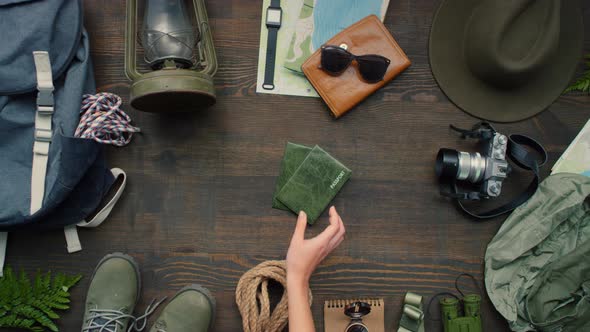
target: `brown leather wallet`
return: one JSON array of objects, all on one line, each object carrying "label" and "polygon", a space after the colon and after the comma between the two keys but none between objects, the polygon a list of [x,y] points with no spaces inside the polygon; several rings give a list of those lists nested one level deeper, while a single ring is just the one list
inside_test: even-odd
[{"label": "brown leather wallet", "polygon": [[323,71],[320,66],[321,60],[321,48],[308,58],[302,66],[303,72],[330,109],[334,117],[338,118],[365,99],[374,92],[382,87],[394,78],[411,64],[409,59],[377,16],[371,15],[361,20],[342,31],[328,41],[326,45],[340,46],[345,43],[348,51],[356,55],[375,54],[386,57],[391,61],[383,80],[376,83],[368,83],[363,80],[354,61],[341,75],[333,76]]}]

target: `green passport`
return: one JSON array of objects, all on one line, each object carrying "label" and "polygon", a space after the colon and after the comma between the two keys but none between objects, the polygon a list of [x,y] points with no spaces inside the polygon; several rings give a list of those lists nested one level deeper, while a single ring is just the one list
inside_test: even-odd
[{"label": "green passport", "polygon": [[281,165],[280,173],[276,183],[275,190],[273,196],[273,208],[289,211],[291,210],[278,200],[277,196],[280,191],[303,162],[312,149],[312,148],[305,146],[288,142],[285,148],[284,156]]},{"label": "green passport", "polygon": [[[313,224],[319,217],[350,177],[353,172],[318,146],[315,146],[307,155],[282,187],[276,196],[277,200],[292,211],[296,213],[303,210],[308,216],[308,223]],[[285,157],[286,164],[291,163],[289,157]],[[292,167],[285,165],[285,169]]]}]

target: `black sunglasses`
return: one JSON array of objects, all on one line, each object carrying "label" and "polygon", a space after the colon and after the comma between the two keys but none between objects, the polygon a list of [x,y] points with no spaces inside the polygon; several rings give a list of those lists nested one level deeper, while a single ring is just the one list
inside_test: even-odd
[{"label": "black sunglasses", "polygon": [[358,63],[359,71],[363,79],[369,83],[376,83],[383,80],[390,62],[388,58],[379,55],[371,54],[357,56],[340,47],[331,45],[324,45],[321,49],[321,68],[328,73],[335,76],[341,74],[349,67],[354,59]]}]

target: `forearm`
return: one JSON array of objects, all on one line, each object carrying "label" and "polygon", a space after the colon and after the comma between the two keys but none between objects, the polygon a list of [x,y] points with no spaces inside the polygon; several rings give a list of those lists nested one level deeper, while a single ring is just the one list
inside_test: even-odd
[{"label": "forearm", "polygon": [[309,303],[309,285],[307,281],[299,278],[289,278],[289,275],[287,278],[288,306],[289,322],[289,331],[306,332],[315,332],[315,329],[312,315]]}]

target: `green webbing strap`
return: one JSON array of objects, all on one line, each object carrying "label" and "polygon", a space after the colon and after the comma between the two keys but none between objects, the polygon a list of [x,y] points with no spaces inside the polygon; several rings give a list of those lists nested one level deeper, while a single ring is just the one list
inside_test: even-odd
[{"label": "green webbing strap", "polygon": [[397,332],[424,332],[424,316],[423,309],[422,296],[409,292],[408,292],[404,299],[404,303],[402,315],[400,321],[399,327]]}]

